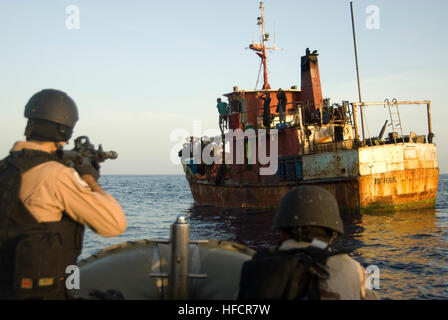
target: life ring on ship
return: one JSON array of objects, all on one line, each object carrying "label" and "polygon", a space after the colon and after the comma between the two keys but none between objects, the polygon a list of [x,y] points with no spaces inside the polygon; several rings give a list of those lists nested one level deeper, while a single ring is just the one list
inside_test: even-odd
[{"label": "life ring on ship", "polygon": [[[91,290],[107,291],[111,289],[117,290],[122,293],[125,299],[140,300],[157,300],[166,299],[168,278],[150,277],[150,273],[168,273],[170,265],[170,245],[149,240],[142,240],[134,242],[128,242],[109,247],[79,262],[80,278],[80,289],[72,291],[74,296],[84,297],[88,296]],[[255,251],[243,245],[227,241],[209,240],[208,243],[200,243],[196,245],[190,245],[189,258],[189,273],[199,273],[208,275],[205,279],[189,279],[189,299],[211,300],[224,299],[235,299],[238,292],[241,268],[244,262],[252,258]]]}]

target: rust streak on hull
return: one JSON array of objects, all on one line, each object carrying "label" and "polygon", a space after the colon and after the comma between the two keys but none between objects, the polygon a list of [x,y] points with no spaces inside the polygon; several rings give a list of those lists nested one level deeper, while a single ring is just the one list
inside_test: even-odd
[{"label": "rust streak on hull", "polygon": [[235,208],[243,207],[244,208],[276,208],[283,195],[297,184],[275,185],[257,185],[235,186],[225,186],[201,183],[194,182],[190,182],[190,188],[196,203],[202,205],[211,205],[220,207]]},{"label": "rust streak on hull", "polygon": [[359,177],[360,193],[360,203],[361,209],[370,210],[384,209],[389,210],[434,208],[436,199],[439,172],[439,168],[419,168],[421,169],[404,170]]}]

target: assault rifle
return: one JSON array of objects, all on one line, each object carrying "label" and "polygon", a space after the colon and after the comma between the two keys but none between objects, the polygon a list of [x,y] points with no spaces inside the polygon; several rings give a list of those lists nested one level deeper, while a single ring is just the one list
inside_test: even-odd
[{"label": "assault rifle", "polygon": [[87,166],[91,164],[95,166],[99,166],[99,163],[103,162],[108,159],[116,159],[118,156],[117,152],[113,151],[104,151],[101,144],[99,145],[98,149],[95,149],[94,145],[90,143],[88,136],[81,136],[76,138],[74,142],[75,146],[73,150],[62,150],[58,152],[63,162],[68,166],[73,167],[76,165]]}]

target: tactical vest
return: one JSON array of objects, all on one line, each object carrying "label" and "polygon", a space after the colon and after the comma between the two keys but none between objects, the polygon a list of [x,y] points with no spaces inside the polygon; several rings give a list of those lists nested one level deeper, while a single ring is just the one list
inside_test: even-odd
[{"label": "tactical vest", "polygon": [[64,299],[66,295],[65,279],[67,266],[76,265],[77,259],[82,249],[84,226],[76,222],[64,213],[60,222],[38,223],[25,207],[19,198],[22,174],[32,168],[49,161],[61,161],[56,155],[38,151],[24,149],[18,152],[11,152],[9,156],[0,161],[0,299]]},{"label": "tactical vest", "polygon": [[319,281],[329,279],[330,275],[326,267],[326,262],[329,257],[339,254],[349,252],[347,251],[340,251],[334,252],[327,249],[322,249],[310,246],[305,248],[285,250],[281,251],[277,249],[273,250],[268,250],[258,253],[250,260],[244,263],[242,269],[239,288],[238,300],[319,300],[320,296]]}]

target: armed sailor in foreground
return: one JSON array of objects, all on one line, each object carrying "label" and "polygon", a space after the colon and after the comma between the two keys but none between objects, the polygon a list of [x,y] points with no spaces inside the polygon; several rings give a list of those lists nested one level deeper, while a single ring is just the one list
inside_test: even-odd
[{"label": "armed sailor in foreground", "polygon": [[366,288],[366,277],[364,268],[356,261],[348,256],[346,251],[331,251],[331,244],[337,236],[343,234],[343,223],[340,217],[339,208],[336,200],[332,194],[322,188],[313,186],[299,186],[288,192],[282,199],[274,219],[273,225],[274,229],[279,230],[282,244],[275,252],[261,252],[252,259],[244,264],[241,275],[239,299],[303,299],[344,300],[377,299],[374,290]]},{"label": "armed sailor in foreground", "polygon": [[[67,265],[75,265],[81,252],[85,226],[102,236],[109,237],[121,235],[126,230],[126,220],[124,212],[118,202],[98,185],[99,171],[99,162],[115,155],[101,151],[87,150],[87,162],[80,153],[77,160],[76,152],[67,152],[69,161],[64,161],[62,148],[70,139],[78,117],[76,103],[64,92],[47,88],[32,96],[25,107],[25,117],[29,119],[25,131],[26,141],[16,142],[12,148],[9,156],[0,161],[0,299],[64,299],[68,297],[65,282]],[[68,167],[68,162],[75,164],[74,168]],[[87,140],[81,147],[89,144]]]}]

